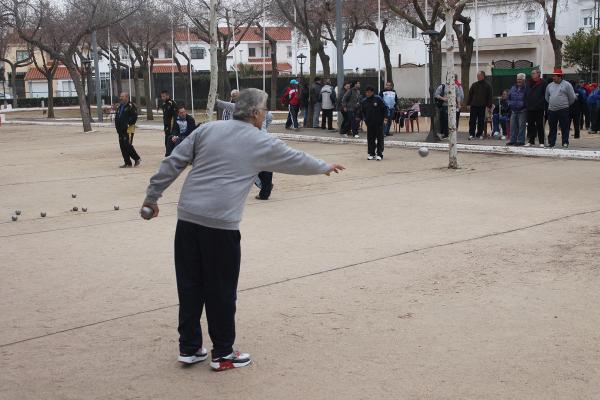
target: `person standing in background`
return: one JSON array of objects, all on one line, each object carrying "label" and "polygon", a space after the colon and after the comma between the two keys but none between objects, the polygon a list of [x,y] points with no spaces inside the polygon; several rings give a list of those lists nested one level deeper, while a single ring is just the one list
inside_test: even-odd
[{"label": "person standing in background", "polygon": [[287,119],[285,125],[285,129],[290,129],[291,126],[293,129],[298,130],[299,129],[298,116],[300,100],[299,101],[298,81],[295,79],[291,79],[289,85],[284,92],[280,100],[281,104],[288,107],[288,114]]},{"label": "person standing in background", "polygon": [[386,121],[384,127],[384,136],[391,136],[390,130],[393,119],[395,117],[395,113],[398,107],[398,97],[396,92],[394,89],[394,84],[391,82],[386,82],[384,89],[379,95],[383,100],[387,108],[386,117]]},{"label": "person standing in background", "polygon": [[310,99],[313,109],[313,115],[312,128],[319,128],[319,121],[321,110],[321,103],[319,99],[322,87],[321,78],[316,76],[314,83],[311,88],[310,93]]},{"label": "person standing in background", "polygon": [[116,111],[115,118],[115,127],[117,131],[119,140],[119,144],[124,163],[120,168],[128,168],[132,167],[132,159],[134,162],[134,166],[136,167],[140,165],[141,159],[133,146],[133,140],[135,132],[135,126],[138,116],[136,107],[130,100],[128,92],[122,92],[120,95],[120,103]]},{"label": "person standing in background", "polygon": [[471,85],[469,90],[468,103],[467,103],[470,107],[469,130],[469,140],[473,140],[475,138],[484,139],[483,135],[485,123],[485,118],[486,108],[490,108],[492,105],[492,88],[485,80],[485,72],[480,70],[477,74],[477,81]]},{"label": "person standing in background", "polygon": [[187,113],[187,111],[184,105],[177,105],[177,117],[172,131],[168,141],[169,145],[166,157],[169,156],[175,147],[179,144],[196,129],[196,123],[193,117]]},{"label": "person standing in background", "polygon": [[321,129],[326,129],[326,124],[329,131],[333,131],[333,112],[335,108],[336,100],[336,94],[333,87],[331,85],[331,81],[328,79],[326,79],[320,93],[319,98],[322,105],[321,108],[322,108]]},{"label": "person standing in background", "polygon": [[563,79],[563,71],[559,68],[555,68],[553,74],[553,82],[547,85],[545,95],[546,102],[548,103],[549,142],[549,147],[554,148],[557,136],[557,125],[560,125],[562,137],[562,148],[569,148],[569,138],[570,116],[569,108],[576,100],[573,86],[568,82]]},{"label": "person standing in background", "polygon": [[533,69],[531,73],[531,78],[527,84],[525,94],[525,104],[527,112],[527,130],[528,142],[531,146],[535,145],[536,136],[538,138],[539,146],[544,148],[545,142],[544,115],[546,107],[545,93],[547,84],[541,77],[541,73],[539,69]]},{"label": "person standing in background", "polygon": [[175,101],[171,97],[169,92],[165,90],[160,91],[160,96],[163,103],[162,105],[163,121],[164,130],[165,138],[165,156],[168,156],[170,146],[169,141],[169,137],[171,134],[177,115],[177,105]]},{"label": "person standing in background", "polygon": [[[526,75],[520,72],[517,76],[516,84],[512,86],[509,91],[507,100],[511,113],[510,121],[511,133],[510,139],[506,146],[521,146],[525,145],[526,116],[527,112],[525,104],[525,83]],[[528,142],[527,146],[532,146]]]},{"label": "person standing in background", "polygon": [[357,79],[357,81],[351,83],[350,88],[345,94],[342,100],[342,108],[347,114],[347,116],[352,135],[356,138],[359,138],[358,131],[360,108],[361,95],[360,94],[360,83]]},{"label": "person standing in background", "polygon": [[361,103],[361,113],[367,127],[368,156],[368,160],[374,160],[381,161],[383,158],[384,144],[384,137],[383,130],[384,120],[387,112],[387,108],[382,98],[375,94],[374,88],[368,85],[365,90],[365,97]]}]

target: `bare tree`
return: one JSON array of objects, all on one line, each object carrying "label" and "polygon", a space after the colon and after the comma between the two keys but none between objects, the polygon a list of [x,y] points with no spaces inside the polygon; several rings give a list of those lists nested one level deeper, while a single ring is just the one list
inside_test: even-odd
[{"label": "bare tree", "polygon": [[0,0],[0,6],[10,15],[12,24],[20,37],[33,46],[45,51],[56,61],[62,62],[68,70],[77,92],[84,132],[92,131],[91,118],[79,70],[76,64],[76,54],[80,47],[83,40],[95,30],[100,30],[119,22],[137,8],[141,0],[64,0],[60,2],[45,0]]},{"label": "bare tree", "polygon": [[[36,68],[47,80],[48,104],[47,102],[47,118],[55,118],[54,109],[54,77],[59,64],[56,62],[50,59],[44,51],[40,50],[39,53],[40,60],[38,60],[36,56],[32,57]],[[34,49],[30,47],[30,53],[34,55]]]},{"label": "bare tree", "polygon": [[[229,54],[234,51],[246,34],[255,24],[262,11],[261,7],[257,7],[256,0],[232,0],[228,2],[217,0],[216,6],[217,30],[217,37],[216,48],[219,71],[218,88],[219,95],[224,98],[231,89],[227,68],[227,59]],[[190,19],[194,26],[193,32],[202,40],[207,43],[211,43],[209,3],[205,0],[178,0],[177,7]],[[236,41],[233,42],[234,32]]]},{"label": "bare tree", "polygon": [[[470,70],[474,45],[474,38],[470,36],[470,28],[471,18],[463,15],[462,14],[465,5],[463,4],[457,8],[454,16],[453,27],[459,48],[459,54],[461,61],[461,80],[464,88],[468,88],[470,84]],[[468,90],[466,94],[468,96]]]},{"label": "bare tree", "polygon": [[166,36],[170,36],[171,26],[169,19],[164,18],[165,11],[154,1],[147,1],[132,14],[118,24],[115,30],[115,38],[124,46],[128,46],[135,59],[131,61],[133,66],[137,62],[144,87],[144,103],[137,86],[137,73],[134,73],[134,80],[136,87],[137,103],[146,105],[146,116],[148,120],[153,120],[153,106],[150,97],[151,76],[150,69],[152,50],[158,49],[159,45],[164,43]]},{"label": "bare tree", "polygon": [[[277,93],[277,82],[279,74],[278,68],[277,57],[277,41],[274,36],[270,34],[268,29],[265,29],[265,38],[269,43],[271,51],[271,87],[270,106],[272,110],[275,110],[277,106],[277,102],[278,98]],[[262,30],[263,28],[259,21],[256,24],[258,28],[255,32],[256,35],[262,35]]]},{"label": "bare tree", "polygon": [[211,71],[209,92],[207,102],[207,118],[210,122],[213,117],[213,112],[216,101],[216,97],[218,82],[219,67],[218,58],[217,41],[218,43],[218,25],[217,20],[218,4],[218,0],[210,0],[209,15],[209,31],[210,55]]},{"label": "bare tree", "polygon": [[554,56],[554,68],[562,68],[562,49],[563,43],[556,35],[556,25],[558,4],[559,0],[534,0],[541,8],[543,12],[551,43],[553,48]]},{"label": "bare tree", "polygon": [[[123,47],[114,36],[113,33],[109,44],[109,36],[111,33],[110,28],[100,30],[97,34],[98,40],[99,54],[104,58],[110,61],[109,67],[111,70],[111,80],[114,80],[115,84],[116,93],[121,93],[123,90],[122,71],[129,68],[129,66],[122,58],[122,52]],[[110,92],[110,100],[112,104],[114,94]]]},{"label": "bare tree", "polygon": [[0,27],[0,60],[9,66],[11,71],[10,76],[10,84],[12,88],[13,101],[12,104],[13,108],[18,108],[18,95],[16,85],[16,81],[17,69],[32,64],[33,60],[32,53],[27,48],[28,54],[27,58],[19,59],[10,57],[8,53],[12,46],[16,44],[20,41],[18,36],[13,34],[9,31],[8,26],[6,25]]}]

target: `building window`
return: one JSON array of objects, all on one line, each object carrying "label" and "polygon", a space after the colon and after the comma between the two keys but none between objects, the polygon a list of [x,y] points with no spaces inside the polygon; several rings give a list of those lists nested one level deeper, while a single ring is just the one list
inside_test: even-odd
[{"label": "building window", "polygon": [[417,27],[413,25],[412,27],[411,25],[411,36],[409,36],[413,39],[416,39],[417,37]]},{"label": "building window", "polygon": [[586,9],[581,11],[582,19],[582,26],[585,27],[592,27],[593,25],[593,9]]},{"label": "building window", "polygon": [[493,30],[495,37],[507,37],[507,13],[500,13],[498,14],[493,14],[492,18]]},{"label": "building window", "polygon": [[288,58],[292,58],[293,54],[292,53],[292,46],[287,46],[287,56]]},{"label": "building window", "polygon": [[28,50],[17,50],[16,53],[16,60],[17,62],[21,61],[26,60],[30,57],[30,54]]},{"label": "building window", "polygon": [[159,50],[157,49],[152,49],[151,52],[152,57],[156,59],[159,58]]},{"label": "building window", "polygon": [[192,60],[193,59],[204,59],[205,57],[205,48],[201,47],[191,47],[190,51]]},{"label": "building window", "polygon": [[256,57],[256,48],[251,47],[248,49],[249,53],[248,52],[249,57]]},{"label": "building window", "polygon": [[526,30],[530,32],[535,31],[536,27],[535,21],[536,13],[535,11],[527,11],[526,14]]},{"label": "building window", "polygon": [[173,57],[172,49],[170,48],[165,48],[164,51],[165,56],[164,58],[168,59],[172,59]]}]

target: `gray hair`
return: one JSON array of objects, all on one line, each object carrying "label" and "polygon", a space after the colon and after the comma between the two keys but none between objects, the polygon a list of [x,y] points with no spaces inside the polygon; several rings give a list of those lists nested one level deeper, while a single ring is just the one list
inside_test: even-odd
[{"label": "gray hair", "polygon": [[266,104],[268,96],[264,91],[254,88],[241,90],[233,112],[233,119],[240,120],[249,120],[260,111],[266,108]]},{"label": "gray hair", "polygon": [[521,79],[525,80],[526,78],[526,74],[524,73],[518,73],[517,75],[517,79]]}]

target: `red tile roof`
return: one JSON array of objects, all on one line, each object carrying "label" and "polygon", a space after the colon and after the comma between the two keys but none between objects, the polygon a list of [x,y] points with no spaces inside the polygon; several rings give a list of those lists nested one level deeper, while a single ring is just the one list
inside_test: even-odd
[{"label": "red tile roof", "polygon": [[[161,74],[165,73],[169,73],[169,74],[173,72],[176,73],[180,72],[178,69],[176,64],[165,65],[163,64],[158,64],[157,66],[156,62],[152,69],[152,72],[155,73]],[[182,64],[181,67],[181,72],[183,72],[187,73],[188,71],[188,67],[186,64]]]},{"label": "red tile roof", "polygon": [[[30,67],[25,76],[24,80],[46,80],[46,77],[34,66]],[[66,67],[62,66],[58,66],[56,70],[54,77],[54,79],[58,80],[67,79],[71,79],[70,75]]]},{"label": "red tile roof", "polygon": [[[278,63],[277,65],[277,69],[279,72],[290,73],[292,72],[292,66],[288,63]],[[247,66],[251,66],[258,72],[262,72],[263,68],[263,64],[261,63],[257,64],[253,63],[244,64]],[[265,71],[267,72],[271,72],[272,70],[272,65],[270,62],[264,64],[265,66]]]}]

